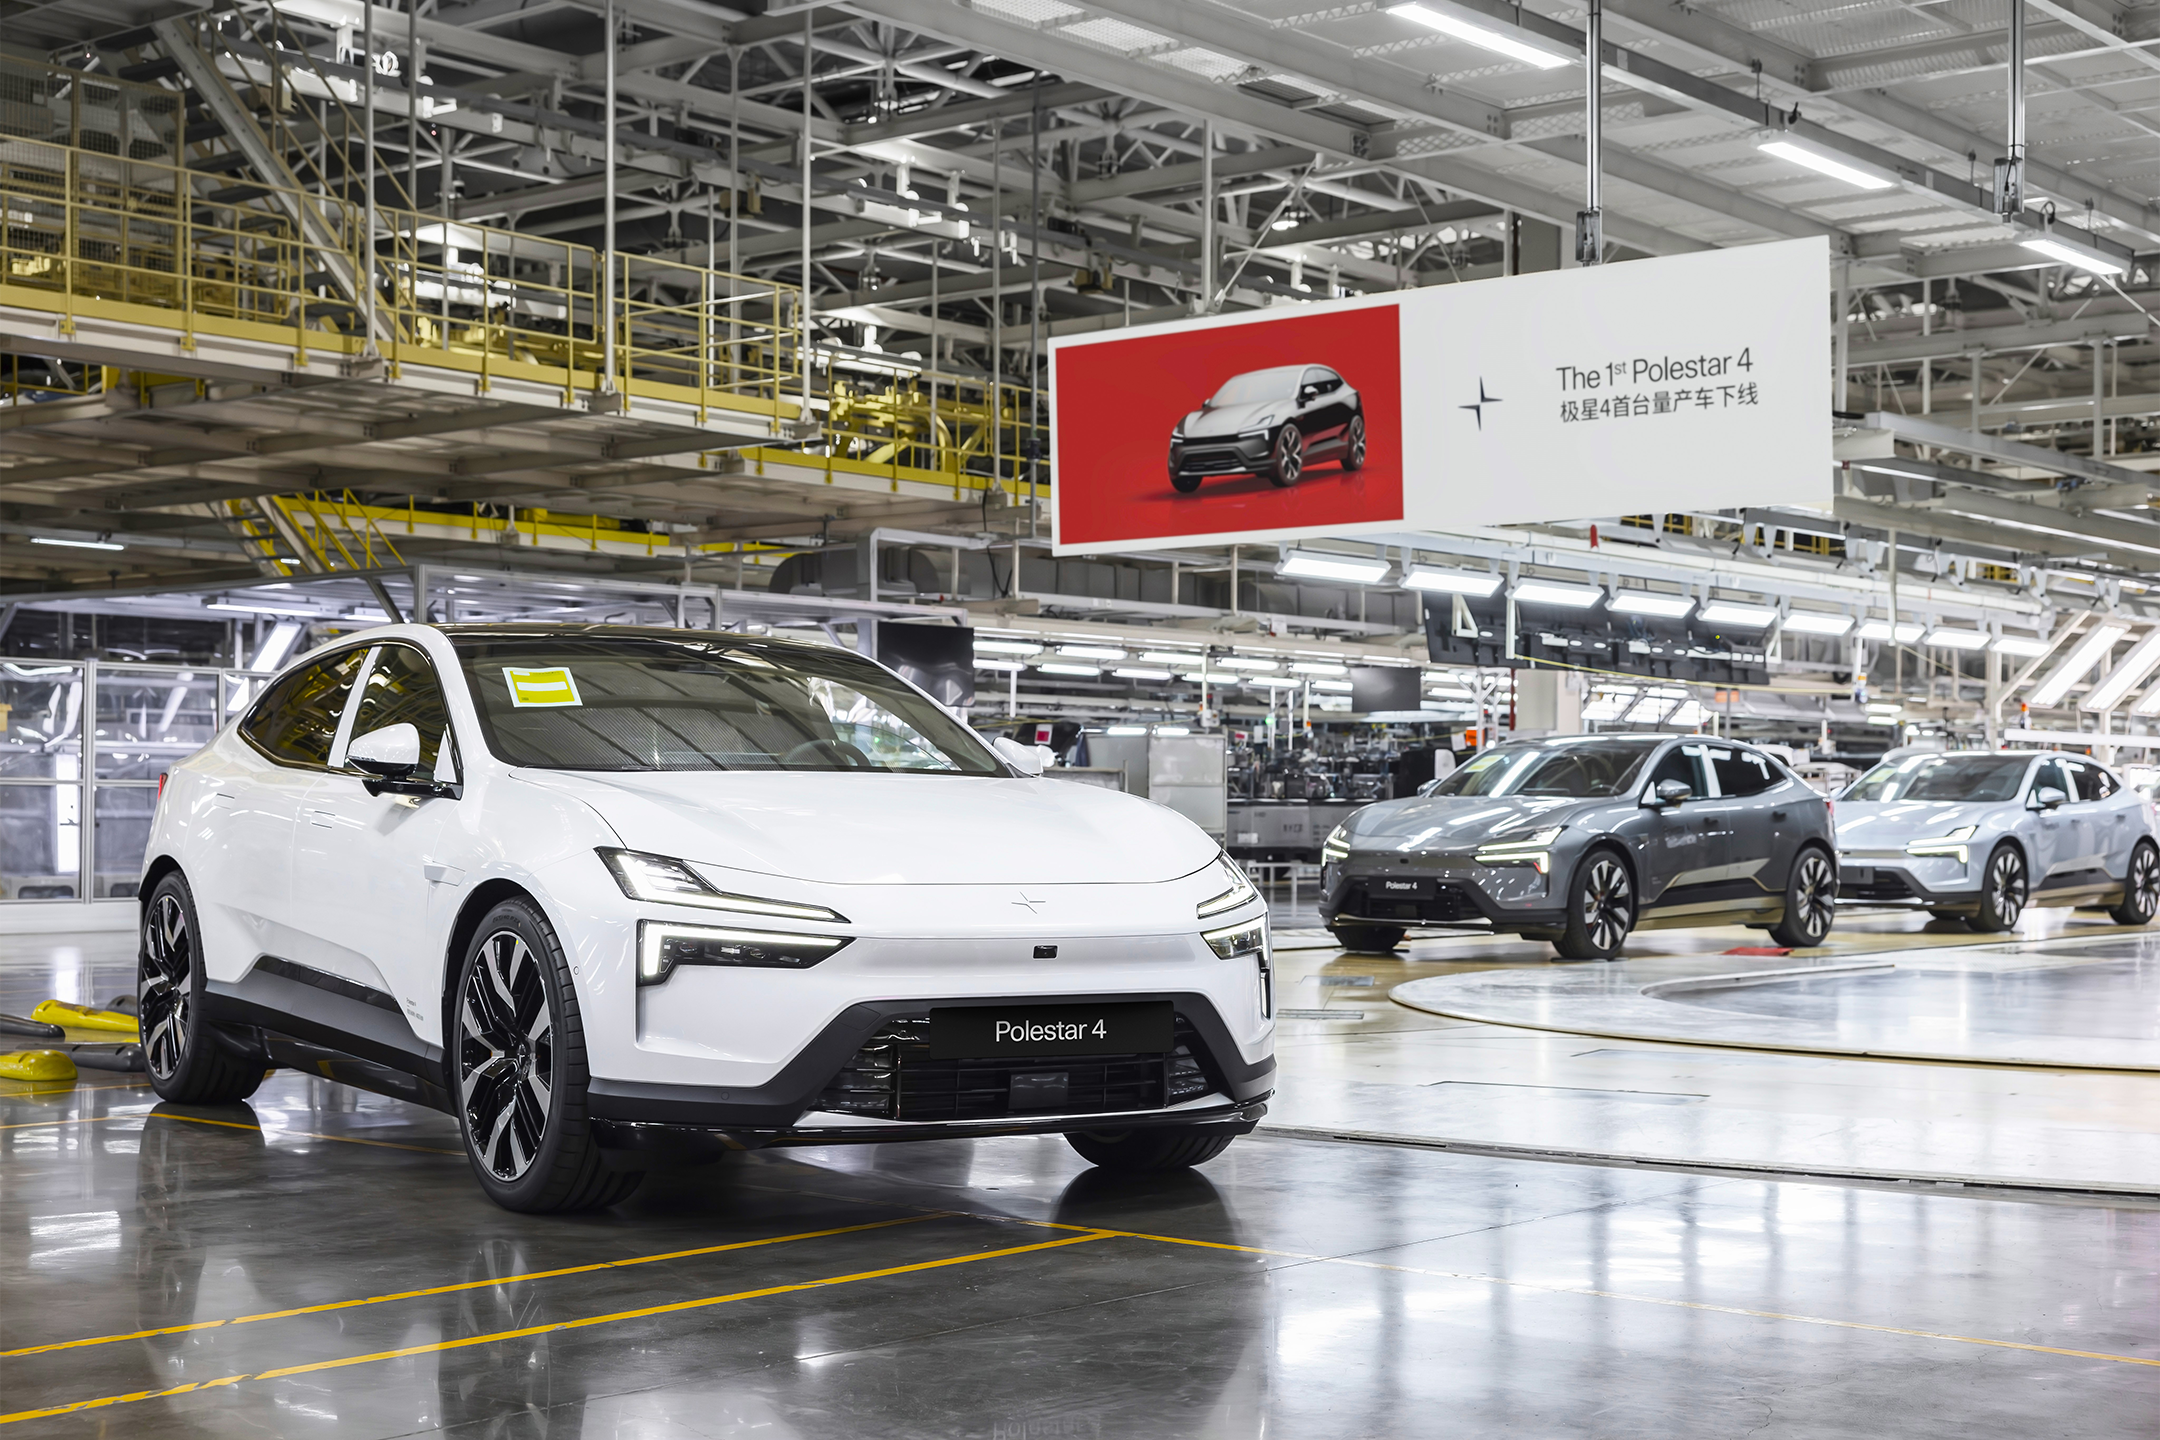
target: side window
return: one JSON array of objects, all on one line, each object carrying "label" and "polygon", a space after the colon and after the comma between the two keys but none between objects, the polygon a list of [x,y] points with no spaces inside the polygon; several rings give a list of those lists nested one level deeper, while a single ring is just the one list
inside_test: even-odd
[{"label": "side window", "polygon": [[354,738],[387,726],[410,722],[419,731],[422,770],[433,770],[448,724],[443,694],[432,666],[419,650],[400,644],[385,644],[363,683],[351,733]]},{"label": "side window", "polygon": [[297,670],[269,687],[239,726],[242,735],[280,763],[322,768],[327,766],[342,714],[368,649],[361,647],[340,652]]},{"label": "side window", "polygon": [[2062,761],[2070,770],[2076,789],[2070,793],[2075,801],[2096,801],[2106,798],[2114,789],[2111,779],[2098,766],[2078,760]]},{"label": "side window", "polygon": [[2030,795],[2043,788],[2053,787],[2062,790],[2072,801],[2078,797],[2074,784],[2065,772],[2061,761],[2051,759],[2041,763],[2035,772]]},{"label": "side window", "polygon": [[1654,768],[1647,784],[1653,790],[1667,780],[1676,780],[1688,786],[1695,797],[1699,798],[1709,794],[1701,761],[1704,747],[1697,745],[1681,745],[1669,750]]},{"label": "side window", "polygon": [[1302,383],[1322,396],[1331,394],[1341,386],[1341,379],[1330,371],[1317,367],[1306,369]]},{"label": "side window", "polygon": [[1743,797],[1758,794],[1779,783],[1780,779],[1767,759],[1761,755],[1718,747],[1712,751],[1712,761],[1721,795],[1731,797]]}]

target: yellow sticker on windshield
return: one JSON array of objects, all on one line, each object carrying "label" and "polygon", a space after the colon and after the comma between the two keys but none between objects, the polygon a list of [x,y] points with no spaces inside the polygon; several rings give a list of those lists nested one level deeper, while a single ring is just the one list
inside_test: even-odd
[{"label": "yellow sticker on windshield", "polygon": [[582,704],[575,680],[567,667],[528,668],[503,667],[513,707],[574,707]]}]

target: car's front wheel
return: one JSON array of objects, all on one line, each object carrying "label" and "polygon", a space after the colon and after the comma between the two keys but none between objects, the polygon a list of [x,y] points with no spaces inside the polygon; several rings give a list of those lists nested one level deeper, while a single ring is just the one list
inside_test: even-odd
[{"label": "car's front wheel", "polygon": [[1347,472],[1357,471],[1364,466],[1367,452],[1366,429],[1364,418],[1361,414],[1352,418],[1346,434],[1346,444],[1340,464],[1341,469]]},{"label": "car's front wheel", "polygon": [[1990,855],[1984,867],[1979,909],[1968,922],[1974,929],[1984,932],[2004,932],[2014,928],[2027,902],[2028,886],[2026,866],[2021,852],[2012,844],[2003,841]]},{"label": "car's front wheel", "polygon": [[1779,946],[1790,948],[1810,948],[1822,944],[1832,927],[1837,879],[1832,865],[1822,851],[1811,847],[1801,852],[1790,873],[1786,890],[1784,918],[1770,930],[1771,936]]},{"label": "car's front wheel", "polygon": [[1593,850],[1577,867],[1569,885],[1566,929],[1553,943],[1560,957],[1571,960],[1613,960],[1633,927],[1636,909],[1631,876],[1619,855],[1610,849]]},{"label": "car's front wheel", "polygon": [[1343,949],[1355,953],[1384,954],[1391,952],[1402,942],[1407,932],[1404,927],[1348,924],[1338,924],[1330,927],[1331,932]]},{"label": "car's front wheel", "polygon": [[587,1071],[581,1017],[568,967],[552,926],[530,901],[520,898],[499,903],[482,921],[463,961],[454,993],[452,1049],[461,1131],[469,1159],[484,1191],[503,1208],[528,1214],[605,1208],[627,1198],[644,1178],[607,1169],[596,1144],[586,1106]]},{"label": "car's front wheel", "polygon": [[1301,477],[1304,466],[1304,442],[1302,433],[1293,422],[1282,426],[1271,449],[1268,476],[1271,483],[1279,487],[1286,487],[1296,484]]},{"label": "car's front wheel", "polygon": [[2110,916],[2117,924],[2139,926],[2150,923],[2160,911],[2160,851],[2148,840],[2140,840],[2132,851],[2122,901],[2110,910]]},{"label": "car's front wheel", "polygon": [[1235,1136],[1217,1131],[1190,1132],[1168,1127],[1115,1132],[1071,1132],[1065,1137],[1074,1150],[1095,1167],[1119,1171],[1142,1172],[1188,1168],[1211,1160],[1228,1148]]},{"label": "car's front wheel", "polygon": [[208,1022],[203,1003],[205,983],[201,938],[191,889],[182,872],[175,870],[158,881],[145,908],[138,960],[137,1008],[144,1062],[154,1091],[166,1101],[203,1105],[230,1104],[247,1098],[261,1085],[266,1067],[221,1043]]}]

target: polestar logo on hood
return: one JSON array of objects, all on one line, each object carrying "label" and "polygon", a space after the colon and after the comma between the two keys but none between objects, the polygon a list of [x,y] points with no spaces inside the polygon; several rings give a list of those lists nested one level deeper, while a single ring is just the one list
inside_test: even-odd
[{"label": "polestar logo on hood", "polygon": [[1019,897],[1010,903],[1027,908],[1031,914],[1039,913],[1039,908],[1048,902],[1043,899],[1028,897],[1023,890]]},{"label": "polestar logo on hood", "polygon": [[1482,412],[1485,405],[1503,403],[1501,397],[1492,397],[1487,393],[1481,377],[1479,383],[1479,401],[1473,404],[1467,404],[1457,407],[1472,412],[1477,422],[1479,430],[1482,431]]}]

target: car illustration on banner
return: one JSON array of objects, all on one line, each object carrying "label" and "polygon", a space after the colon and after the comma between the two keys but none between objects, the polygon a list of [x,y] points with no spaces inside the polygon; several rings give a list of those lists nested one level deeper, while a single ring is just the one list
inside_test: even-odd
[{"label": "car illustration on banner", "polygon": [[645,1170],[769,1146],[1061,1133],[1087,1161],[1119,1170],[1171,1170],[1206,1161],[1255,1124],[1273,1087],[1273,997],[1266,902],[1208,834],[1160,804],[1044,778],[1034,750],[977,735],[901,675],[849,651],[797,641],[620,626],[391,624],[332,642],[268,681],[248,709],[161,785],[143,884],[139,996],[146,1066],[156,1094],[177,1104],[234,1104],[285,1065],[453,1114],[478,1183],[500,1205],[525,1213],[588,1209],[625,1199]]},{"label": "car illustration on banner", "polygon": [[1314,463],[1335,459],[1344,473],[1362,469],[1366,458],[1366,423],[1362,398],[1336,370],[1314,363],[1255,370],[1231,378],[1209,399],[1178,422],[1170,439],[1168,466],[1172,486],[1180,493],[1193,494],[1207,476],[1262,475],[1277,487],[1293,486]]}]

